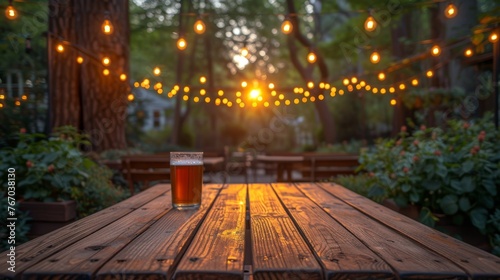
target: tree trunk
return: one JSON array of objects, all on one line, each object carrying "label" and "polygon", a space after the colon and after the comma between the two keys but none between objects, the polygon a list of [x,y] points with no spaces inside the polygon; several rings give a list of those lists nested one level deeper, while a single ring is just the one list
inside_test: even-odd
[{"label": "tree trunk", "polygon": [[[129,48],[128,1],[113,0],[99,1],[68,0],[64,1],[49,0],[49,6],[51,13],[49,19],[49,59],[50,111],[50,123],[52,128],[66,125],[70,125],[75,127],[91,136],[92,150],[99,151],[110,149],[120,149],[126,147],[125,133],[125,125],[127,101],[127,94],[129,90],[128,82],[120,80],[120,74],[128,74]],[[106,12],[114,28],[113,34],[109,35],[102,34],[101,25],[105,18]],[[111,64],[106,67],[110,72],[106,77],[103,73],[104,68],[101,61],[104,56],[109,57]],[[64,45],[65,51],[60,53],[55,50],[55,46],[60,43]],[[82,56],[85,61],[79,65],[76,60],[77,56]]]}]

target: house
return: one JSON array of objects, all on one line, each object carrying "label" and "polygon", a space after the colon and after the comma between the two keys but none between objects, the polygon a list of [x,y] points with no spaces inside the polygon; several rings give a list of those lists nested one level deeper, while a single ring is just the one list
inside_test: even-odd
[{"label": "house", "polygon": [[135,99],[129,104],[128,111],[129,114],[137,114],[141,119],[143,131],[160,130],[166,127],[164,126],[172,126],[173,122],[173,115],[175,103],[174,100],[165,97],[157,93],[153,90],[149,90],[141,87],[133,87],[132,91]]}]

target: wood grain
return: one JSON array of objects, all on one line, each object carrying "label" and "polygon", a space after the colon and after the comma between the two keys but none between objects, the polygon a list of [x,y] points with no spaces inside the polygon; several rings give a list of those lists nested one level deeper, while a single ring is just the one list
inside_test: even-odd
[{"label": "wood grain", "polygon": [[243,274],[245,235],[245,224],[247,185],[231,185],[223,189],[202,224],[176,269],[175,279],[243,279]]},{"label": "wood grain", "polygon": [[422,246],[418,243],[404,236],[400,235],[397,231],[385,226],[378,221],[373,219],[347,204],[337,198],[324,190],[312,184],[300,184],[299,188],[304,194],[312,199],[335,219],[360,240],[371,250],[377,254],[387,263],[392,267],[400,278],[404,278],[423,279],[427,278],[438,279],[467,279],[467,274],[461,269],[447,259]]},{"label": "wood grain", "polygon": [[[48,258],[53,254],[63,249],[93,233],[135,210],[159,196],[170,194],[170,185],[158,185],[145,192],[141,193],[92,215],[77,221],[43,237],[32,240],[16,247],[16,252],[17,256],[16,263],[16,273],[7,272],[7,264],[4,262],[0,262],[0,278],[12,279],[20,275],[23,271],[41,261]],[[2,253],[4,256],[7,252]]]},{"label": "wood grain", "polygon": [[133,239],[144,231],[160,217],[170,210],[171,206],[170,195],[160,195],[148,203],[87,236],[61,250],[24,271],[23,279],[38,279],[41,277],[52,278],[75,279],[90,278],[97,270],[101,266]]},{"label": "wood grain", "polygon": [[424,225],[393,211],[336,184],[319,184],[326,190],[348,203],[352,205],[364,213],[378,220],[385,225],[392,228],[428,248],[444,256],[466,270],[471,277],[475,279],[492,277],[497,279],[500,272],[500,258],[491,254]]},{"label": "wood grain", "polygon": [[274,189],[290,214],[298,225],[317,255],[324,268],[327,279],[393,279],[396,277],[389,266],[379,257],[368,248],[358,239],[312,201],[306,197],[294,186],[287,184],[273,184]]},{"label": "wood grain", "polygon": [[291,219],[283,208],[281,204],[270,185],[256,184],[249,185],[249,199],[250,221],[253,263],[253,275],[254,279],[322,279],[322,270],[315,257],[302,237]]},{"label": "wood grain", "polygon": [[98,271],[96,278],[101,280],[106,279],[170,279],[172,272],[172,265],[177,262],[181,255],[186,249],[188,244],[200,222],[206,214],[223,185],[204,185],[203,190],[202,203],[199,210],[185,210],[181,211],[177,210],[170,211],[162,217],[145,232],[127,245]]}]

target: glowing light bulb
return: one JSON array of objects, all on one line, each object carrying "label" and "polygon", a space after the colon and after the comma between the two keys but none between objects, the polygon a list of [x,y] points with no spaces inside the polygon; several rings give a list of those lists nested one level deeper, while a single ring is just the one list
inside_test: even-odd
[{"label": "glowing light bulb", "polygon": [[187,44],[186,40],[182,37],[177,40],[177,48],[180,50],[185,50],[187,48]]},{"label": "glowing light bulb", "polygon": [[346,79],[343,79],[343,83],[345,86],[349,85],[350,82],[348,78],[344,78]]},{"label": "glowing light bulb", "polygon": [[6,14],[7,19],[12,20],[16,19],[18,17],[18,13],[16,9],[11,5],[10,5],[6,8],[5,12],[5,16]]},{"label": "glowing light bulb", "polygon": [[406,87],[404,83],[402,83],[399,85],[399,89],[401,90],[404,90]]},{"label": "glowing light bulb", "polygon": [[161,71],[159,67],[155,67],[153,70],[153,74],[156,76],[159,76],[161,73]]},{"label": "glowing light bulb", "polygon": [[412,83],[413,86],[417,86],[419,83],[418,79],[414,78],[416,79],[413,79],[411,83]]},{"label": "glowing light bulb", "polygon": [[356,77],[352,77],[351,79],[351,83],[354,84],[356,84],[358,80],[357,79]]},{"label": "glowing light bulb", "polygon": [[316,62],[317,58],[315,53],[311,51],[310,51],[307,56],[307,60],[309,63],[313,63]]},{"label": "glowing light bulb", "polygon": [[133,101],[135,97],[134,96],[134,95],[130,93],[130,95],[129,93],[127,97],[128,101]]},{"label": "glowing light bulb", "polygon": [[293,30],[293,26],[290,20],[286,19],[285,22],[284,20],[281,26],[281,29],[284,34],[290,34]]},{"label": "glowing light bulb", "polygon": [[441,52],[441,50],[439,46],[435,45],[434,45],[431,50],[431,54],[434,56],[439,56]]},{"label": "glowing light bulb", "polygon": [[395,106],[397,103],[396,99],[391,99],[390,101],[390,105]]},{"label": "glowing light bulb", "polygon": [[108,57],[104,57],[102,60],[102,64],[106,66],[108,66],[110,63],[111,62],[109,58]]},{"label": "glowing light bulb", "polygon": [[245,81],[244,81],[241,83],[241,87],[245,88],[246,86],[247,88],[248,83]]},{"label": "glowing light bulb", "polygon": [[426,73],[426,76],[430,78],[434,75],[433,71],[432,70],[428,70]]},{"label": "glowing light bulb", "polygon": [[108,76],[110,73],[111,72],[107,69],[104,69],[103,71],[103,75]]},{"label": "glowing light bulb", "polygon": [[82,64],[84,62],[84,58],[80,56],[77,57],[77,62],[78,64]]},{"label": "glowing light bulb", "polygon": [[378,79],[381,81],[385,80],[386,76],[385,73],[381,72],[378,74]]},{"label": "glowing light bulb", "polygon": [[499,38],[498,35],[498,31],[494,31],[489,35],[488,40],[492,43],[493,43],[497,42]]},{"label": "glowing light bulb", "polygon": [[365,20],[364,25],[364,27],[366,31],[371,32],[375,30],[377,26],[377,24],[375,20],[372,16],[370,16]]},{"label": "glowing light bulb", "polygon": [[127,75],[125,74],[121,74],[120,76],[120,80],[123,81],[125,81],[127,79]]},{"label": "glowing light bulb", "polygon": [[61,53],[64,52],[64,46],[62,44],[58,44],[56,47],[57,52]]},{"label": "glowing light bulb", "polygon": [[470,57],[474,54],[472,49],[471,48],[467,48],[464,52],[464,54],[466,57]]},{"label": "glowing light bulb", "polygon": [[371,54],[370,59],[370,61],[375,64],[379,62],[380,62],[380,54],[376,51],[375,51]]},{"label": "glowing light bulb", "polygon": [[310,81],[307,83],[307,87],[311,89],[314,87],[314,82]]},{"label": "glowing light bulb", "polygon": [[451,3],[445,8],[444,13],[447,18],[453,18],[457,15],[458,11],[458,8],[452,3]]},{"label": "glowing light bulb", "polygon": [[113,26],[110,21],[111,20],[105,19],[102,24],[101,27],[103,33],[107,35],[108,35],[112,34],[114,30]]},{"label": "glowing light bulb", "polygon": [[199,34],[203,34],[205,32],[206,28],[205,24],[204,23],[201,19],[199,19],[195,22],[194,27],[194,29],[195,33]]},{"label": "glowing light bulb", "polygon": [[201,76],[199,80],[201,84],[205,84],[207,80],[208,79],[204,76]]}]

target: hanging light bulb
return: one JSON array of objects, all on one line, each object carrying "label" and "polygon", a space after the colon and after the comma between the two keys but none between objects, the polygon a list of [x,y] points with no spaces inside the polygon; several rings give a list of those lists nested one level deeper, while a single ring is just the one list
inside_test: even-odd
[{"label": "hanging light bulb", "polygon": [[64,46],[62,44],[58,44],[56,47],[56,51],[60,53],[64,52]]},{"label": "hanging light bulb", "polygon": [[495,30],[489,35],[488,40],[492,43],[494,43],[498,41],[499,37],[498,38],[499,34],[498,36],[498,30]]},{"label": "hanging light bulb", "polygon": [[104,57],[102,60],[102,64],[105,66],[108,66],[110,63],[111,62],[109,58],[108,57]]},{"label": "hanging light bulb", "polygon": [[177,41],[177,48],[180,50],[185,50],[187,46],[187,44],[186,40],[182,37],[180,37]]},{"label": "hanging light bulb", "polygon": [[194,29],[195,33],[199,34],[203,34],[205,32],[206,28],[206,26],[203,21],[199,18],[194,24]]},{"label": "hanging light bulb", "polygon": [[309,51],[309,52],[307,56],[307,60],[309,63],[313,63],[316,62],[317,58],[316,54],[312,51]]},{"label": "hanging light bulb", "polygon": [[467,48],[464,52],[464,54],[466,57],[470,57],[474,54],[472,49],[471,48]]},{"label": "hanging light bulb", "polygon": [[343,80],[343,84],[346,86],[349,85],[350,82],[348,78],[344,78]]},{"label": "hanging light bulb", "polygon": [[386,76],[384,72],[380,72],[378,75],[378,79],[381,81],[385,80]]},{"label": "hanging light bulb", "polygon": [[457,15],[458,11],[458,9],[453,3],[449,3],[451,4],[448,4],[444,11],[445,16],[448,18],[453,18]]},{"label": "hanging light bulb", "polygon": [[205,76],[201,76],[199,80],[201,84],[205,84],[207,80]]},{"label": "hanging light bulb", "polygon": [[380,63],[380,54],[376,51],[374,51],[370,56],[370,61],[374,64],[378,63],[379,61]]},{"label": "hanging light bulb", "polygon": [[371,32],[375,30],[377,26],[377,22],[375,20],[372,16],[370,16],[365,20],[364,25],[364,27],[366,31]]},{"label": "hanging light bulb", "polygon": [[102,32],[106,35],[108,35],[112,34],[114,30],[113,26],[108,18],[107,12],[105,15],[105,19],[102,24],[101,27]]},{"label": "hanging light bulb", "polygon": [[161,71],[159,67],[155,67],[153,70],[153,74],[156,76],[159,76],[161,73]]},{"label": "hanging light bulb", "polygon": [[120,80],[123,81],[125,81],[127,79],[127,75],[123,73],[120,75]]},{"label": "hanging light bulb", "polygon": [[429,78],[433,77],[434,73],[432,70],[428,70],[426,73],[426,76]]},{"label": "hanging light bulb", "polygon": [[82,56],[78,56],[77,59],[76,58],[78,64],[82,64],[84,62],[84,58]]},{"label": "hanging light bulb", "polygon": [[290,34],[293,30],[293,25],[289,19],[287,17],[283,22],[281,26],[281,29],[284,34]]},{"label": "hanging light bulb", "polygon": [[434,45],[431,50],[431,54],[434,56],[439,56],[441,52],[441,50],[439,46],[438,45]]},{"label": "hanging light bulb", "polygon": [[418,79],[414,78],[411,82],[413,86],[418,86],[419,82]]},{"label": "hanging light bulb", "polygon": [[7,19],[12,20],[16,19],[18,17],[18,13],[16,9],[12,6],[12,1],[9,1],[9,5],[7,7],[5,11],[5,16],[6,14]]}]

